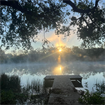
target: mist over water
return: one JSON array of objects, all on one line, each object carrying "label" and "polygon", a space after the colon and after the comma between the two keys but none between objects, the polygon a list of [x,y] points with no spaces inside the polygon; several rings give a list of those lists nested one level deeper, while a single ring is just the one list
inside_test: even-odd
[{"label": "mist over water", "polygon": [[34,79],[41,80],[43,82],[44,77],[47,75],[81,75],[82,77],[82,84],[84,88],[86,88],[85,84],[87,81],[88,87],[88,88],[91,92],[93,88],[93,87],[96,82],[100,83],[104,81],[105,81],[105,61],[98,61],[94,62],[86,61],[75,61],[73,62],[54,63],[30,63],[26,62],[28,63],[12,64],[14,63],[10,64],[0,64],[0,74],[5,73],[9,75],[18,75],[20,77],[21,81],[21,85],[23,86],[27,84],[27,80],[29,82]]}]

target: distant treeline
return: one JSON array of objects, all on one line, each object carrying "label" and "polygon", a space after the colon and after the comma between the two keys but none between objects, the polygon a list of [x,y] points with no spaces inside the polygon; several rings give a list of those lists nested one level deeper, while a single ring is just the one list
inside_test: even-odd
[{"label": "distant treeline", "polygon": [[59,59],[63,62],[63,61],[65,62],[78,60],[93,61],[101,60],[101,61],[105,60],[105,48],[96,48],[86,49],[82,49],[78,47],[69,48],[65,47],[61,47],[62,51],[60,52],[59,53],[59,48],[55,47],[55,48],[42,49],[38,50],[32,50],[28,52],[27,53],[23,51],[22,53],[21,50],[18,54],[14,52],[14,54],[5,54],[5,52],[4,51],[0,49],[0,63],[17,63],[32,62],[58,62],[58,58]]}]

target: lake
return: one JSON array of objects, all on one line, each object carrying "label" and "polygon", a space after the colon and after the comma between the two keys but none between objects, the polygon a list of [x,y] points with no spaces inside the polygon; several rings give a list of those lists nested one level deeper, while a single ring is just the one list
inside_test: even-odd
[{"label": "lake", "polygon": [[[24,86],[29,82],[30,83],[33,79],[40,80],[43,84],[43,80],[46,75],[78,75],[78,74],[82,76],[82,84],[85,89],[89,89],[89,91],[95,91],[95,88],[93,88],[96,83],[103,83],[101,82],[105,81],[105,61],[98,61],[94,62],[86,61],[76,61],[72,62],[56,63],[28,63],[30,62],[25,63],[13,64],[14,63],[10,64],[0,64],[0,74],[5,73],[9,75],[18,75],[20,77],[21,81],[21,85]],[[88,85],[88,87],[85,86]]]}]

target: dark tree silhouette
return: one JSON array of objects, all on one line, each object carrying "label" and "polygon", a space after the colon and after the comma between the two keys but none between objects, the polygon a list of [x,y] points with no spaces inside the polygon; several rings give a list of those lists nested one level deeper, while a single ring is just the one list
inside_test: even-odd
[{"label": "dark tree silhouette", "polygon": [[[41,30],[46,28],[46,29],[50,30],[52,29],[56,29],[56,34],[60,34],[60,33],[68,35],[70,35],[71,27],[73,26],[77,26],[77,31],[76,31],[79,38],[83,39],[84,42],[83,45],[92,44],[99,44],[103,41],[105,41],[105,6],[104,6],[101,4],[105,1],[101,2],[100,0],[95,0],[95,2],[87,0],[78,0],[78,2],[75,0],[60,0],[56,1],[52,0],[42,0],[44,1],[38,0],[12,0],[14,1],[8,0],[0,0],[0,11],[1,17],[0,32],[0,36],[2,44],[2,46],[7,46],[8,49],[11,46],[17,46],[18,48],[21,46],[29,48],[31,47],[31,43],[32,39],[34,42],[34,39]],[[62,27],[61,25],[66,23],[66,15],[70,15],[70,14],[74,13],[74,12],[79,14],[79,17],[76,16],[78,15],[72,15],[68,21],[69,22],[70,22],[69,26],[65,25]],[[68,4],[71,8],[66,11],[62,10],[68,6]]]},{"label": "dark tree silhouette", "polygon": [[88,0],[79,0],[78,2],[75,0],[73,4],[72,0],[63,0],[64,2],[65,3],[71,6],[72,7],[72,11],[75,12],[79,13],[79,17],[75,16],[75,15],[71,17],[71,21],[69,27],[72,26],[77,26],[77,34],[79,38],[83,39],[83,41],[82,45],[86,47],[87,46],[94,45],[92,46],[96,45],[96,44],[101,46],[101,44],[105,43],[105,5],[102,1],[98,0],[95,0],[94,4],[91,0],[91,2]]},{"label": "dark tree silhouette", "polygon": [[63,17],[64,19],[63,12],[62,10],[61,12],[61,8],[63,7],[62,3],[54,3],[53,1],[49,0],[47,2],[43,1],[42,2],[38,2],[35,0],[12,0],[14,1],[8,0],[1,0],[0,2],[1,6],[0,7],[1,17],[0,32],[1,40],[3,44],[3,46],[7,46],[7,49],[11,44],[11,46],[16,45],[18,47],[22,45],[25,49],[25,47],[30,48],[31,42],[32,39],[33,41],[35,37],[43,28],[52,29],[56,28],[57,25],[56,24],[59,20],[61,24],[62,22],[63,24]]}]

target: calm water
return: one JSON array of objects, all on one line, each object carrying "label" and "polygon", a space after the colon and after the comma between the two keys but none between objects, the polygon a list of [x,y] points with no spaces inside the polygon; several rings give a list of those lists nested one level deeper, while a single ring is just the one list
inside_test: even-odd
[{"label": "calm water", "polygon": [[29,82],[33,80],[33,79],[37,79],[43,82],[43,78],[47,75],[69,75],[67,74],[73,75],[77,75],[77,74],[81,75],[83,79],[82,80],[82,84],[85,89],[86,89],[85,83],[89,84],[88,85],[88,88],[91,92],[93,88],[92,88],[96,82],[99,83],[103,82],[104,80],[105,82],[105,61],[95,62],[90,62],[82,61],[84,62],[78,61],[76,62],[59,63],[32,63],[16,64],[0,64],[0,74],[5,73],[9,75],[18,75],[21,79],[21,85],[24,86]]}]

